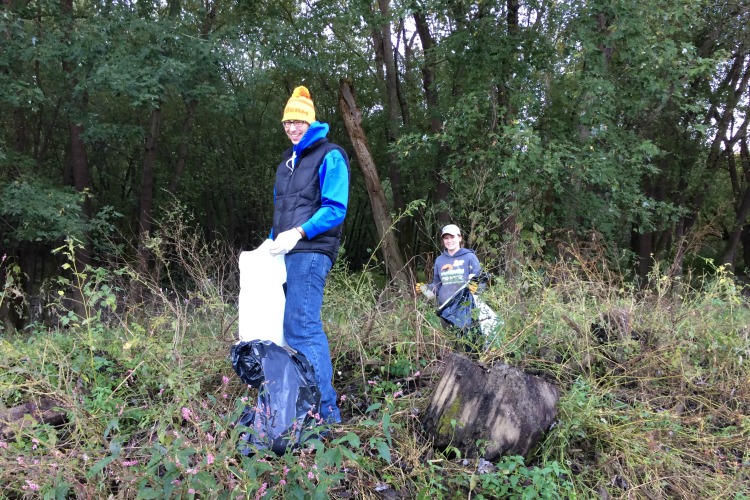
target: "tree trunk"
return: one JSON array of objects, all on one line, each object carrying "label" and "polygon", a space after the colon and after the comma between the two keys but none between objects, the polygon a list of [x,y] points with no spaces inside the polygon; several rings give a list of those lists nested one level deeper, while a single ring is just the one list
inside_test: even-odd
[{"label": "tree trunk", "polygon": [[64,408],[65,404],[51,397],[43,396],[38,402],[32,401],[0,412],[0,437],[4,439],[12,439],[15,434],[11,428],[12,424],[23,420],[28,416],[40,423],[55,426],[61,425],[67,421],[67,412],[54,408]]},{"label": "tree trunk", "polygon": [[41,117],[36,132],[35,147],[35,158],[36,172],[40,173],[48,152],[50,145],[53,141],[53,133],[57,126],[58,117],[62,106],[62,95],[56,102],[51,118],[47,120],[48,124],[44,127]]},{"label": "tree trunk", "polygon": [[[198,102],[196,98],[186,98],[186,114],[182,129],[181,140],[178,150],[178,157],[168,191],[174,195],[178,192],[180,181],[185,169],[188,155],[188,147],[194,123]],[[199,31],[202,39],[207,40],[214,25],[216,14],[217,2],[213,2],[200,25]],[[177,19],[181,11],[181,0],[169,0],[169,17],[173,19]]]},{"label": "tree trunk", "polygon": [[[435,43],[424,15],[420,12],[414,12],[415,27],[421,42],[425,56],[425,63],[422,69],[423,83],[430,129],[433,135],[440,133],[442,126],[442,119],[439,109],[439,96],[436,84],[437,63],[434,51]],[[435,168],[431,169],[430,174],[435,190],[435,200],[445,200],[450,192],[448,185],[440,175],[444,167],[444,159],[448,153],[448,148],[442,143],[435,161]],[[451,222],[450,215],[447,210],[443,209],[436,213],[437,225],[442,226]]]},{"label": "tree trunk", "polygon": [[22,153],[25,153],[28,145],[28,130],[24,110],[19,107],[14,110],[15,131],[14,146],[15,151]]},{"label": "tree trunk", "polygon": [[[71,153],[70,158],[73,176],[75,190],[83,194],[91,189],[91,174],[87,159],[85,144],[82,138],[84,130],[83,126],[72,121],[69,123],[70,145]],[[91,264],[91,254],[90,249],[91,245],[90,234],[83,235],[82,247],[75,247],[76,268],[79,273],[83,273],[87,265]],[[85,195],[82,210],[83,215],[89,220],[92,215],[92,206],[90,197]],[[83,302],[84,297],[80,295],[82,290],[75,290],[75,296],[76,311],[79,315],[84,314]],[[83,108],[86,109],[87,105],[86,93],[84,93],[84,101]]]},{"label": "tree trunk", "polygon": [[[724,250],[721,263],[726,265],[734,271],[735,265],[736,252],[740,242],[742,232],[746,225],[747,218],[750,213],[750,153],[747,138],[743,138],[740,143],[740,159],[744,173],[745,186],[741,201],[737,206],[735,223],[728,242]],[[738,178],[736,181],[738,191],[740,184]]]},{"label": "tree trunk", "polygon": [[[82,193],[87,190],[91,189],[91,174],[88,162],[86,148],[83,140],[84,126],[71,120],[69,124],[70,143],[71,153],[70,158],[72,169],[74,186],[77,191]],[[83,205],[83,214],[89,219],[92,214],[92,207],[90,199],[87,195]],[[82,111],[87,110],[87,96],[84,92],[84,102],[82,106]]]},{"label": "tree trunk", "polygon": [[[83,116],[88,112],[89,93],[84,89],[80,102],[76,102],[75,97],[71,109],[74,114],[68,117],[69,145],[69,162],[68,171],[71,175],[72,184],[79,193],[84,193],[91,189],[91,174],[85,144],[83,140],[84,128],[75,114]],[[90,235],[86,234],[82,239],[82,246],[76,246],[74,251],[75,255],[76,269],[78,273],[84,273],[85,267],[91,263],[90,247],[91,247]],[[84,305],[85,298],[83,294],[82,285],[80,282],[78,287],[74,288],[74,310],[79,316],[84,317],[86,312]],[[63,70],[70,79],[70,91],[72,96],[77,82],[77,78],[69,62],[63,60],[62,64]],[[85,194],[82,210],[83,215],[89,220],[92,215],[91,199]],[[63,11],[66,15],[71,16],[71,23],[67,29],[73,29],[72,22],[72,0],[63,0],[62,5]]]},{"label": "tree trunk", "polygon": [[[398,139],[400,122],[399,117],[398,78],[393,48],[390,21],[390,0],[378,0],[378,5],[382,18],[382,23],[379,34],[382,51],[376,51],[376,61],[385,68],[385,84],[386,90],[385,109],[387,117],[386,128],[386,138],[389,146]],[[403,184],[396,156],[392,153],[388,153],[389,166],[388,170],[392,188],[394,208],[401,212],[406,206],[403,190]]]},{"label": "tree trunk", "polygon": [[734,123],[735,117],[734,111],[746,92],[750,78],[750,58],[745,66],[745,54],[736,54],[733,65],[724,81],[715,94],[719,96],[728,95],[722,109],[724,114],[718,115],[719,106],[715,102],[707,114],[705,123],[709,123],[712,118],[717,118],[716,130],[710,148],[705,168],[703,189],[698,190],[697,194],[692,204],[694,213],[686,219],[685,230],[689,230],[696,221],[705,201],[706,193],[710,192],[709,184],[714,181],[712,174],[719,164],[723,154],[732,154],[731,151],[722,150],[721,143],[725,140],[729,127]]},{"label": "tree trunk", "polygon": [[742,250],[743,261],[745,270],[746,272],[750,267],[750,224],[746,224],[741,232]]},{"label": "tree trunk", "polygon": [[408,277],[405,263],[392,230],[393,224],[374,161],[371,154],[366,136],[361,124],[361,114],[357,107],[351,83],[342,79],[340,83],[339,96],[339,105],[347,131],[354,149],[356,157],[362,171],[371,204],[375,224],[382,247],[382,252],[388,275],[400,288],[408,287]]},{"label": "tree trunk", "polygon": [[[519,216],[519,204],[516,189],[507,194],[510,211],[501,224],[499,238],[505,240],[504,263],[504,273],[507,278],[511,278],[520,272],[521,262],[521,226],[518,222]],[[504,125],[509,125],[515,118],[516,110],[511,100],[511,94],[514,66],[518,54],[514,52],[506,61],[501,72],[502,79],[494,90],[502,115],[496,114],[496,121],[492,125],[494,130],[500,121]],[[506,16],[508,36],[516,40],[520,32],[519,17],[519,0],[506,0],[507,12]],[[575,220],[570,226],[571,228],[578,224]],[[521,46],[520,42],[515,46]]]},{"label": "tree trunk", "polygon": [[[497,87],[498,101],[505,111],[503,115],[503,123],[508,124],[513,120],[516,112],[511,101],[510,87],[511,89],[510,81],[513,77],[513,70],[514,60],[517,56],[514,52],[504,65],[502,69],[502,80]],[[507,0],[506,4],[507,8],[507,13],[506,18],[508,26],[508,37],[518,37],[520,31],[519,22],[519,0]]]},{"label": "tree trunk", "polygon": [[179,188],[179,183],[186,166],[188,154],[188,148],[195,117],[198,101],[193,99],[186,102],[186,115],[183,124],[181,138],[178,150],[178,156],[169,189],[170,194],[176,195]]},{"label": "tree trunk", "polygon": [[639,233],[637,230],[633,229],[631,236],[631,248],[637,253],[637,274],[642,280],[642,284],[645,286],[648,280],[648,274],[653,263],[652,248],[652,233]]},{"label": "tree trunk", "polygon": [[735,268],[735,262],[736,252],[739,245],[741,234],[746,222],[748,214],[750,211],[750,187],[747,187],[744,192],[743,198],[739,209],[737,215],[734,228],[730,234],[730,238],[725,247],[722,258],[721,263],[727,266],[733,271]]},{"label": "tree trunk", "polygon": [[[154,194],[154,174],[161,115],[161,103],[152,111],[149,131],[146,138],[144,159],[142,171],[140,187],[138,221],[138,271],[144,279],[148,273],[148,265],[150,252],[145,244],[152,227],[152,210]],[[136,298],[140,300],[141,296]]]}]

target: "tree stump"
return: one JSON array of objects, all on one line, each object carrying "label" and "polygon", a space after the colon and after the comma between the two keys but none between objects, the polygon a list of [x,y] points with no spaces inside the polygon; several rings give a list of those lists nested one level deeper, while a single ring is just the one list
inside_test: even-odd
[{"label": "tree stump", "polygon": [[36,401],[30,401],[24,404],[10,408],[0,412],[0,438],[7,439],[11,438],[15,435],[12,427],[14,423],[23,422],[24,418],[28,415],[38,422],[56,426],[64,424],[67,417],[66,412],[55,408],[63,408],[63,403],[53,398],[47,397],[43,397]]},{"label": "tree stump", "polygon": [[465,458],[483,456],[486,460],[495,460],[502,455],[521,455],[526,457],[555,419],[559,392],[555,386],[539,378],[524,373],[520,370],[504,364],[498,364],[489,369],[461,355],[453,353],[448,357],[443,374],[434,392],[423,422],[425,430],[434,438],[436,447],[443,450],[453,446],[460,451]]}]

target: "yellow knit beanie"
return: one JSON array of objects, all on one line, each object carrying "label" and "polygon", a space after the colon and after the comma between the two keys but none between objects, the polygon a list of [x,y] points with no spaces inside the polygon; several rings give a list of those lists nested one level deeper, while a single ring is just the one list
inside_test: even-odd
[{"label": "yellow knit beanie", "polygon": [[303,121],[309,124],[315,121],[315,112],[314,105],[309,92],[307,88],[303,86],[297,86],[294,90],[285,107],[282,121],[295,120]]}]

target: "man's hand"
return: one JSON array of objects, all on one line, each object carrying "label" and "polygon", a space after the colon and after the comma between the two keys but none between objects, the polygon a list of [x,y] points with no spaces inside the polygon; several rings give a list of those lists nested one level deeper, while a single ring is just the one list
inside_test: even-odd
[{"label": "man's hand", "polygon": [[284,255],[290,252],[295,246],[302,236],[300,231],[295,228],[283,232],[278,235],[269,248],[271,255]]},{"label": "man's hand", "polygon": [[476,294],[476,293],[478,289],[478,282],[471,279],[468,283],[467,287],[472,294]]}]

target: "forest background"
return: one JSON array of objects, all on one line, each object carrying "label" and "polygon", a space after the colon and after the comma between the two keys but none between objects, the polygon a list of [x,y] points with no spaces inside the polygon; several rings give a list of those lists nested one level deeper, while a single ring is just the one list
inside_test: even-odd
[{"label": "forest background", "polygon": [[[588,1],[490,2],[167,2],[3,2],[0,78],[0,176],[3,253],[19,262],[33,291],[51,271],[49,250],[67,235],[86,241],[85,261],[95,256],[100,232],[116,228],[148,264],[145,238],[157,232],[159,212],[176,199],[196,216],[207,238],[224,240],[244,250],[255,246],[269,233],[274,169],[288,142],[279,123],[284,104],[295,85],[310,87],[320,120],[331,124],[330,139],[342,144],[352,156],[351,202],[344,235],[347,262],[358,270],[383,239],[382,219],[395,218],[395,240],[379,258],[422,272],[425,252],[436,252],[438,227],[454,221],[488,267],[508,271],[521,262],[558,256],[557,243],[598,235],[611,248],[611,257],[635,277],[645,279],[657,260],[698,266],[697,255],[742,271],[750,253],[747,115],[750,69],[747,7],[744,3]],[[364,171],[342,116],[339,95],[344,84],[352,90],[375,171]],[[411,217],[400,217],[415,200],[425,202]]]},{"label": "forest background", "polygon": [[[48,327],[68,327],[68,341],[47,335],[74,378],[54,381],[45,370],[20,376],[34,350],[22,341],[6,352],[5,405],[27,401],[40,379],[68,394],[84,390],[91,429],[109,443],[94,469],[80,462],[46,486],[48,492],[104,487],[84,481],[127,461],[119,445],[136,439],[115,416],[130,400],[120,394],[133,379],[127,374],[151,363],[111,343],[125,335],[128,350],[140,344],[144,356],[170,352],[183,367],[185,342],[205,356],[194,367],[218,376],[207,355],[230,335],[237,251],[256,247],[269,232],[273,207],[272,187],[280,153],[289,145],[280,123],[283,106],[297,84],[310,88],[319,120],[331,124],[330,139],[346,148],[351,160],[351,199],[343,237],[343,253],[326,294],[338,326],[326,326],[334,339],[347,332],[343,318],[372,337],[354,346],[337,344],[339,369],[358,357],[362,381],[378,371],[362,401],[382,406],[348,409],[373,416],[380,426],[366,446],[350,437],[340,443],[343,455],[369,450],[378,459],[397,464],[389,430],[397,381],[437,360],[447,338],[421,306],[412,302],[400,325],[396,313],[408,305],[382,290],[409,290],[414,281],[430,279],[440,226],[451,221],[463,228],[465,242],[503,285],[490,288],[489,303],[502,311],[507,335],[493,361],[534,355],[533,369],[550,370],[549,360],[571,355],[576,367],[551,370],[568,394],[562,409],[602,402],[592,413],[604,418],[612,387],[589,380],[595,355],[567,338],[552,353],[546,325],[559,324],[583,338],[591,321],[615,321],[621,334],[644,326],[664,357],[683,339],[690,359],[683,383],[659,388],[665,394],[707,383],[706,368],[721,381],[710,397],[676,403],[678,419],[725,407],[715,434],[726,440],[718,452],[691,433],[688,441],[703,446],[695,455],[720,453],[733,466],[707,466],[688,452],[683,458],[700,469],[664,483],[667,472],[615,464],[629,438],[606,441],[615,448],[572,459],[548,451],[537,458],[540,473],[508,466],[544,491],[615,492],[689,493],[699,485],[720,496],[735,492],[718,478],[708,482],[703,472],[732,469],[731,479],[747,479],[740,443],[747,437],[747,355],[746,301],[737,282],[750,262],[750,157],[747,114],[750,73],[750,3],[693,0],[317,1],[0,1],[0,229],[3,293],[0,309],[5,334],[49,332]],[[375,479],[410,492],[474,491],[477,482],[445,485],[426,478],[443,471],[437,462],[422,462],[419,486],[377,475],[376,466],[345,484],[372,489]],[[206,390],[210,377],[177,390],[177,380],[158,381],[158,362],[141,378],[151,403],[169,387],[176,409]],[[163,473],[138,472],[129,484],[141,493],[165,481]],[[584,424],[565,418],[554,439],[568,444]],[[301,471],[298,484],[326,491],[343,480],[335,474],[306,484]],[[15,446],[28,451],[42,436],[39,430],[16,434]],[[194,325],[205,314],[209,343],[200,350]],[[657,426],[639,443],[652,451],[665,428]],[[7,466],[5,479],[30,487],[25,475]],[[93,373],[69,360],[82,347]],[[98,411],[114,418],[104,430],[94,423]],[[166,334],[168,347],[144,347]],[[151,318],[130,324],[145,305]],[[566,288],[559,298],[546,295],[554,286]],[[707,303],[712,309],[705,316],[691,311]],[[108,329],[113,316],[125,333]],[[389,361],[376,361],[385,344]],[[118,424],[125,439],[112,440]],[[596,475],[583,473],[597,460]],[[397,342],[399,331],[413,343]],[[580,297],[580,318],[572,313]]]}]

